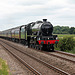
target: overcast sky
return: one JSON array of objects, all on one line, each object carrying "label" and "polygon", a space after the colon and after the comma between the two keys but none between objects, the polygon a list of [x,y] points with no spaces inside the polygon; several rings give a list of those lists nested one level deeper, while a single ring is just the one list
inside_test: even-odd
[{"label": "overcast sky", "polygon": [[15,27],[22,25],[24,25],[31,22],[39,20],[42,20],[44,18],[48,19],[48,21],[50,21],[53,25],[54,26],[58,25],[63,26],[75,27],[75,0],[0,0],[0,31],[3,30],[4,30]]}]

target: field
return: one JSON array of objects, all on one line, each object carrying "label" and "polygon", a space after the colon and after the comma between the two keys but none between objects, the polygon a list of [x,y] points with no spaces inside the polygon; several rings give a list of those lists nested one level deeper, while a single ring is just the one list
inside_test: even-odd
[{"label": "field", "polygon": [[71,36],[74,37],[75,40],[75,34],[57,34],[59,39],[60,38],[62,37],[62,38],[67,36]]},{"label": "field", "polygon": [[[74,39],[75,41],[75,34],[56,34],[58,35],[58,39],[65,37],[72,36]],[[73,53],[75,54],[75,46],[74,49],[70,51],[68,50],[64,51],[66,52]],[[55,48],[57,50],[61,50],[59,48]]]}]

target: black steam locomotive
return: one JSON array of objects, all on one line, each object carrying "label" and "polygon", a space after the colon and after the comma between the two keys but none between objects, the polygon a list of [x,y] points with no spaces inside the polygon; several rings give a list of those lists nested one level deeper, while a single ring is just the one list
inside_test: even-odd
[{"label": "black steam locomotive", "polygon": [[3,31],[0,33],[0,37],[3,38],[14,41],[22,43],[26,45],[28,45],[28,47],[35,48],[41,50],[50,50],[54,51],[54,44],[57,44],[59,40],[57,40],[57,35],[52,35],[53,30],[53,26],[49,21],[48,23],[47,19],[43,19],[43,21],[38,21],[30,23],[26,25],[21,25],[23,26],[18,27]]}]

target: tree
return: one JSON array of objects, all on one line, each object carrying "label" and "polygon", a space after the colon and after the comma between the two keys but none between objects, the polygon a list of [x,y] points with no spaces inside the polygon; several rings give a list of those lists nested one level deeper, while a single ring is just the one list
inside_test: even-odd
[{"label": "tree", "polygon": [[53,30],[53,33],[56,34],[75,34],[75,28],[73,27],[69,28],[68,26],[55,26]]},{"label": "tree", "polygon": [[74,34],[74,32],[75,28],[73,27],[71,27],[69,31],[70,34]]},{"label": "tree", "polygon": [[59,26],[55,26],[53,30],[53,33],[56,34],[61,34],[61,27]]},{"label": "tree", "polygon": [[75,35],[75,28],[73,32]]},{"label": "tree", "polygon": [[55,26],[54,29],[53,33],[56,34],[68,34],[69,32],[69,27],[68,26],[64,26],[60,27],[61,26]]}]

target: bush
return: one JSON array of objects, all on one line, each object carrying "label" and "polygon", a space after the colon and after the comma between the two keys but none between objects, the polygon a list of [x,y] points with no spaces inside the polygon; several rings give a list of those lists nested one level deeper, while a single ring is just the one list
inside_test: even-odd
[{"label": "bush", "polygon": [[75,39],[74,41],[73,37],[65,37],[61,39],[59,39],[59,42],[58,47],[63,51],[68,50],[72,50],[74,48],[75,44]]}]

